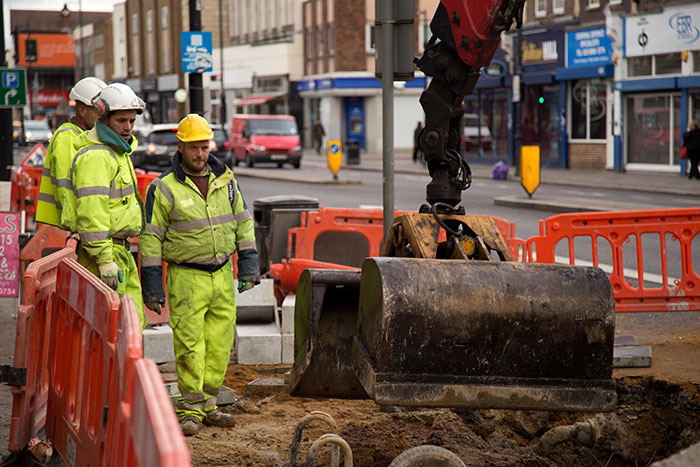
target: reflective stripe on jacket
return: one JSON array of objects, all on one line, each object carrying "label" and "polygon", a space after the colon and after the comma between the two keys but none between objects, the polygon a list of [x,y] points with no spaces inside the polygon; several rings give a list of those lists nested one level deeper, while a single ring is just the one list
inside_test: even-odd
[{"label": "reflective stripe on jacket", "polygon": [[35,219],[40,222],[66,229],[70,229],[62,221],[62,207],[66,202],[66,197],[72,196],[72,187],[70,179],[70,170],[72,159],[75,153],[73,144],[76,138],[82,133],[83,129],[71,122],[65,122],[55,131],[49,143],[42,175]]},{"label": "reflective stripe on jacket", "polygon": [[234,252],[239,251],[239,257],[255,258],[244,264],[239,260],[239,278],[249,280],[259,280],[253,221],[231,169],[213,156],[209,159],[210,172],[206,201],[195,185],[185,174],[180,165],[181,156],[178,151],[173,158],[173,167],[156,179],[148,186],[146,200],[146,231],[140,240],[142,281],[145,301],[162,298],[162,261],[186,265],[202,269],[213,268],[227,261]]},{"label": "reflective stripe on jacket", "polygon": [[[144,208],[143,201],[138,191],[135,172],[128,153],[102,143],[99,139],[96,128],[79,135],[74,144],[77,150],[71,169],[71,177],[75,199],[75,216],[76,230],[80,235],[81,244],[98,264],[113,261],[111,237],[122,238],[140,236],[144,229]],[[136,138],[132,138],[131,151],[138,145]],[[64,207],[64,213],[71,207]]]}]

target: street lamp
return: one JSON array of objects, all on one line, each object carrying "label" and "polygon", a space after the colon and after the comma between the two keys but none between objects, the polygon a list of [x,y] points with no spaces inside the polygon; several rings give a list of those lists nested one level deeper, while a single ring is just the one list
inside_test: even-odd
[{"label": "street lamp", "polygon": [[[80,58],[80,63],[78,71],[78,79],[81,79],[83,77],[84,55],[84,47],[82,33],[83,35],[83,28],[82,5],[82,0],[79,0],[78,10],[79,12],[79,34]],[[60,12],[60,15],[64,18],[68,18],[71,13],[66,1],[63,7]]]}]

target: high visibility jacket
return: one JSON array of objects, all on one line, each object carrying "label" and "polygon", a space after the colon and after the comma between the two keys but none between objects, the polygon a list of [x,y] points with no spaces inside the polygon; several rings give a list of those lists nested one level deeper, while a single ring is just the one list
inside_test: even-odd
[{"label": "high visibility jacket", "polygon": [[73,197],[70,175],[70,170],[72,158],[75,153],[73,144],[75,140],[84,130],[74,123],[65,122],[55,131],[49,143],[42,175],[35,219],[38,222],[49,224],[62,228],[66,228],[62,221],[62,207],[66,202],[66,197]]},{"label": "high visibility jacket", "polygon": [[145,228],[143,201],[138,191],[135,172],[129,156],[138,144],[135,137],[132,138],[130,151],[126,152],[100,141],[96,127],[91,130],[83,133],[77,138],[74,145],[77,151],[74,157],[70,172],[75,199],[75,204],[64,206],[64,219],[68,210],[75,209],[75,229],[80,235],[81,246],[96,260],[97,264],[113,261],[111,238],[139,237]]},{"label": "high visibility jacket", "polygon": [[156,179],[148,186],[146,200],[146,231],[140,240],[141,256],[141,273],[144,301],[164,299],[162,284],[162,262],[174,263],[201,270],[212,271],[227,263],[234,252],[238,251],[238,276],[240,280],[259,281],[258,257],[255,242],[253,221],[231,169],[214,157],[209,158],[210,173],[206,201],[197,187],[186,175],[180,165],[182,157],[178,151],[173,158],[173,167]]}]

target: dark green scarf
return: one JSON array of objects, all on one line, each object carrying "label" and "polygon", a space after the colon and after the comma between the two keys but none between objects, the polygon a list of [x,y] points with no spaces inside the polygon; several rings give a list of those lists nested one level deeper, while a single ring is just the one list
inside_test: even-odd
[{"label": "dark green scarf", "polygon": [[111,145],[129,155],[132,151],[130,143],[133,139],[133,134],[130,138],[128,142],[100,120],[98,120],[95,125],[98,136],[101,142]]}]

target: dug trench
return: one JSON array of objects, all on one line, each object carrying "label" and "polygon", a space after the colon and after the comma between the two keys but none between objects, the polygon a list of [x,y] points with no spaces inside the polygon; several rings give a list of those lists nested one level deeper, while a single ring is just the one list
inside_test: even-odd
[{"label": "dug trench", "polygon": [[[230,365],[224,383],[235,390],[240,399],[237,405],[223,408],[236,414],[237,426],[228,429],[204,427],[198,435],[186,438],[192,457],[192,464],[198,466],[281,466],[287,462],[295,428],[300,419],[313,411],[325,411],[337,422],[339,435],[350,444],[355,466],[388,466],[394,458],[411,447],[426,444],[441,446],[455,453],[469,466],[587,466],[647,466],[700,441],[700,313],[664,313],[660,314],[632,314],[616,317],[616,335],[634,334],[642,345],[651,345],[653,354],[651,368],[614,369],[613,375],[619,400],[614,411],[601,413],[544,412],[492,410],[408,409],[392,413],[381,410],[372,400],[352,400],[292,397],[282,387],[275,391],[247,396],[247,384],[258,378],[283,378],[284,367]],[[321,435],[330,431],[325,423],[311,422],[304,431],[295,465],[304,465],[309,447]],[[330,465],[327,449],[320,452],[315,465]]]}]

